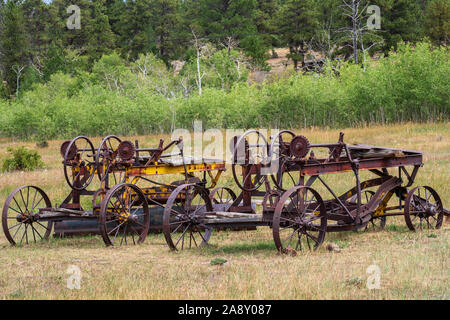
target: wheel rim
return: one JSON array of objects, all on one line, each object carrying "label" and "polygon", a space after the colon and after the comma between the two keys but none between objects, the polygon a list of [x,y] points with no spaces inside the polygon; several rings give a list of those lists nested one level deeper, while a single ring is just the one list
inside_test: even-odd
[{"label": "wheel rim", "polygon": [[171,250],[176,251],[194,247],[198,247],[207,245],[213,229],[202,223],[206,212],[212,212],[212,206],[211,201],[205,189],[194,185],[182,185],[175,189],[171,194],[164,210],[163,223],[163,232],[167,243]]},{"label": "wheel rim", "polygon": [[[233,153],[232,160],[232,171],[235,182],[241,190],[249,192],[255,191],[261,187],[266,180],[266,176],[261,173],[261,167],[266,165],[266,163],[269,158],[267,153],[268,153],[269,148],[267,140],[259,131],[254,130],[250,130],[240,136],[236,142],[236,146],[232,148]],[[248,147],[250,155],[250,160],[245,157],[242,160],[242,153],[245,153],[240,149],[245,148],[246,144]],[[256,144],[254,145],[249,144],[248,141],[253,135],[256,135]],[[242,177],[238,177],[236,166],[242,167]],[[254,186],[248,188],[247,183]],[[258,151],[263,150],[262,154]],[[244,163],[238,163],[243,161]]]},{"label": "wheel rim", "polygon": [[[271,174],[271,178],[276,188],[281,191],[285,191],[290,189],[295,186],[299,184],[299,175],[295,178],[292,176],[296,174],[285,170],[289,168],[289,162],[290,154],[289,145],[292,140],[296,136],[295,133],[289,130],[280,131],[272,140],[270,147],[269,156],[271,160],[272,164],[276,162],[277,170],[276,174]],[[287,179],[283,178],[284,175]],[[283,187],[283,181],[285,185]]]},{"label": "wheel rim", "polygon": [[229,209],[237,198],[235,193],[231,189],[224,187],[220,187],[215,189],[210,193],[210,197],[214,211],[228,211]]},{"label": "wheel rim", "polygon": [[34,242],[47,239],[50,235],[53,223],[49,221],[39,221],[39,208],[51,208],[51,203],[44,191],[39,188],[32,186],[24,186],[16,189],[9,195],[4,205],[2,215],[2,224],[5,236],[12,245]]},{"label": "wheel rim", "polygon": [[291,166],[294,165],[289,159],[284,159],[279,165],[276,175],[271,174],[271,178],[276,188],[281,191],[286,191],[294,187],[299,184],[300,180],[300,171],[298,170],[291,171]]},{"label": "wheel rim", "polygon": [[104,138],[100,144],[96,154],[96,164],[98,176],[100,181],[106,183],[106,188],[109,188],[113,186],[118,184],[123,183],[125,176],[124,172],[115,170],[114,166],[115,160],[117,157],[117,151],[120,144],[122,142],[121,139],[116,136],[111,135]]},{"label": "wheel rim", "polygon": [[292,250],[302,250],[307,249],[312,250],[316,250],[324,240],[327,226],[327,220],[325,206],[323,201],[319,194],[313,189],[308,187],[299,186],[291,189],[283,194],[275,210],[273,222],[273,235],[276,247],[282,253],[288,253]]},{"label": "wheel rim", "polygon": [[101,233],[104,241],[107,246],[112,246],[132,244],[136,245],[144,242],[149,230],[149,221],[150,223],[149,208],[145,196],[137,186],[130,184],[119,184],[108,191],[102,203],[100,214],[100,221]]},{"label": "wheel rim", "polygon": [[436,191],[430,187],[426,186],[421,186],[415,188],[409,192],[405,202],[405,221],[410,230],[417,231],[428,229],[438,229],[442,226],[443,216],[443,208],[441,200]]},{"label": "wheel rim", "polygon": [[[95,150],[91,141],[87,137],[81,136],[72,140],[66,149],[64,157],[64,172],[65,178],[68,184],[72,189],[80,191],[85,189],[92,181],[96,169],[95,159],[90,160],[95,156]],[[72,158],[72,150],[76,149],[76,155]],[[83,145],[83,148],[78,148],[77,144]],[[79,180],[81,184],[77,184],[77,180]]]},{"label": "wheel rim", "polygon": [[281,196],[281,192],[277,190],[272,190],[265,194],[262,205],[263,209],[263,212],[274,212],[275,209],[279,201]]},{"label": "wheel rim", "polygon": [[[270,147],[269,155],[272,161],[277,160],[283,157],[289,156],[289,149],[288,145],[290,142],[295,137],[295,133],[289,130],[284,130],[282,131],[281,131],[272,139]],[[273,157],[275,156],[276,158]]]}]

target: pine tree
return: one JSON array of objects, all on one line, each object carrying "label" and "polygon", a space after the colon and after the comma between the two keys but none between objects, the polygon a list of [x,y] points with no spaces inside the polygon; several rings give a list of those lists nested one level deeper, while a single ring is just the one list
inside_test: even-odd
[{"label": "pine tree", "polygon": [[450,30],[450,0],[432,0],[429,4],[427,10],[426,20],[425,24],[427,28],[427,34],[430,38],[434,42],[441,45],[445,45],[449,42]]},{"label": "pine tree", "polygon": [[172,59],[175,59],[180,56],[181,48],[178,38],[178,31],[181,27],[181,18],[179,12],[179,8],[180,0],[153,0],[150,7],[151,16],[150,21],[153,32],[155,44],[157,45],[159,57],[167,63]]},{"label": "pine tree", "polygon": [[267,47],[258,31],[254,22],[257,15],[257,0],[198,0],[194,21],[191,25],[197,27],[199,32],[199,36],[206,36],[213,44],[227,46],[231,42],[236,42],[252,59],[255,64],[263,65],[267,56]]},{"label": "pine tree", "polygon": [[46,48],[49,43],[49,32],[51,32],[50,17],[49,7],[44,1],[40,0],[24,0],[22,6],[24,12],[24,16],[26,21],[27,32],[29,36],[31,46],[34,51]]},{"label": "pine tree", "polygon": [[117,23],[117,31],[119,34],[119,38],[118,42],[121,48],[122,55],[132,60],[136,59],[140,53],[152,52],[156,54],[157,48],[156,48],[154,31],[151,24],[151,14],[150,9],[152,0],[137,0],[133,1],[127,1],[125,9],[120,18],[120,22]]},{"label": "pine tree", "polygon": [[340,29],[346,25],[346,21],[345,17],[342,13],[341,6],[341,0],[323,0],[317,2],[318,26],[315,32],[314,38],[312,42],[312,47],[316,50],[322,53],[325,58],[333,59],[338,53],[342,36]]},{"label": "pine tree", "polygon": [[422,30],[421,26],[423,21],[422,16],[422,11],[418,1],[404,0],[374,0],[373,4],[375,4],[379,6],[381,10],[381,31],[377,33],[384,38],[384,43],[381,49],[384,53],[388,53],[392,49],[396,49],[398,43],[403,41],[414,42],[419,41],[422,37]]},{"label": "pine tree", "polygon": [[298,71],[298,64],[301,63],[302,67],[304,66],[305,58],[308,48],[308,43],[313,39],[319,24],[317,9],[317,0],[287,0],[278,13],[278,29],[281,34],[283,34],[283,41],[285,45],[289,47],[290,54],[287,56],[294,61],[294,69]]},{"label": "pine tree", "polygon": [[[91,63],[99,58],[104,54],[109,52],[114,46],[114,35],[111,30],[106,12],[105,0],[98,0],[94,1],[84,0],[54,0],[50,5],[50,12],[52,28],[51,39],[53,43],[64,48],[73,49],[81,49],[83,53],[89,56]],[[80,29],[68,29],[67,22],[71,14],[67,12],[67,8],[73,4],[80,8]]]},{"label": "pine tree", "polygon": [[92,61],[96,61],[101,58],[102,54],[109,54],[114,47],[115,38],[110,26],[108,17],[106,11],[105,0],[96,0],[92,2],[90,9],[90,17],[89,22],[86,26],[87,31],[88,35],[87,44],[87,51],[88,55]]},{"label": "pine tree", "polygon": [[254,22],[257,28],[257,30],[264,42],[266,47],[270,48],[274,48],[280,44],[279,37],[280,35],[276,33],[276,21],[274,13],[275,13],[280,4],[280,0],[259,0],[257,3],[257,7]]},{"label": "pine tree", "polygon": [[0,9],[0,68],[3,81],[6,81],[7,85],[7,94],[18,94],[21,78],[29,62],[29,43],[23,10],[19,3],[13,0],[7,0],[5,4]]}]

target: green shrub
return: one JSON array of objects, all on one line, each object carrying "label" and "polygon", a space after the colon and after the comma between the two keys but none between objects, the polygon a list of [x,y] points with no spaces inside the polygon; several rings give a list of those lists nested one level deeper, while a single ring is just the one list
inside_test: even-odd
[{"label": "green shrub", "polygon": [[[117,56],[104,56],[96,65],[92,74],[84,73],[74,77],[60,73],[53,74],[48,83],[36,85],[17,99],[8,101],[0,100],[0,136],[12,137],[25,140],[70,139],[77,135],[102,136],[113,133],[119,135],[169,133],[174,127],[191,129],[195,120],[202,120],[204,129],[215,128],[250,128],[259,127],[298,128],[315,126],[322,127],[348,127],[364,125],[414,121],[419,122],[450,120],[450,67],[447,47],[433,47],[425,41],[413,47],[407,44],[399,45],[398,50],[369,65],[365,70],[358,65],[343,62],[337,76],[334,71],[319,75],[306,75],[298,73],[269,83],[249,85],[245,82],[236,83],[227,90],[205,86],[201,97],[193,90],[188,98],[157,93],[153,86],[160,87],[164,81],[157,80],[157,75],[149,76],[148,81],[136,80]],[[106,81],[110,75],[119,80],[115,90],[116,82]]]},{"label": "green shrub", "polygon": [[12,154],[12,158],[8,158],[3,161],[2,167],[2,171],[6,172],[7,171],[22,170],[27,171],[31,171],[35,169],[42,168],[44,164],[38,152],[34,150],[30,150],[23,146],[14,149],[12,148],[8,148],[8,152]]}]

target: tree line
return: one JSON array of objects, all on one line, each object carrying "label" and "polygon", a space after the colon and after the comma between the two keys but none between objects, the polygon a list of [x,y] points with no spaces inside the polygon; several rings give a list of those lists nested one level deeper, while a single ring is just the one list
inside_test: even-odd
[{"label": "tree line", "polygon": [[[311,51],[319,52],[326,58],[331,60],[339,57],[362,64],[366,56],[376,53],[387,54],[401,42],[415,43],[426,38],[439,45],[446,45],[449,38],[449,0],[136,0],[132,1],[116,0],[55,0],[51,1],[33,0],[0,0],[0,89],[2,96],[8,98],[16,96],[36,83],[46,83],[54,73],[60,72],[71,74],[83,72],[91,73],[93,68],[104,55],[114,60],[116,55],[140,68],[146,68],[145,59],[162,61],[167,70],[174,68],[173,61],[185,61],[180,71],[191,75],[185,84],[187,89],[189,80],[201,90],[202,81],[207,76],[200,68],[206,68],[215,74],[215,80],[221,88],[226,88],[234,81],[246,80],[245,68],[264,70],[268,69],[267,59],[276,55],[274,48],[283,47],[289,48],[289,57],[293,62],[296,70],[302,69]],[[381,30],[371,30],[366,27],[366,22],[370,17],[368,5],[375,5],[380,8]],[[80,10],[80,28],[68,28],[67,22],[73,13],[66,9],[75,4]]]}]

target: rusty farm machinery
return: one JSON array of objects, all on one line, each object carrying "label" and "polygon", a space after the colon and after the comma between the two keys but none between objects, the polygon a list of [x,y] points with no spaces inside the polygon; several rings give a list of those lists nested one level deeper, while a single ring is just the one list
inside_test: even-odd
[{"label": "rusty farm machinery", "polygon": [[[72,140],[64,142],[61,147],[65,180],[70,187],[70,192],[60,205],[53,207],[48,197],[41,188],[33,186],[19,187],[10,194],[4,204],[2,222],[5,235],[11,244],[35,242],[49,237],[53,227],[56,236],[87,234],[101,234],[106,245],[117,245],[142,243],[152,228],[161,229],[157,222],[152,224],[153,211],[163,208],[172,191],[179,185],[189,182],[199,186],[211,188],[215,186],[219,177],[225,169],[225,163],[206,159],[195,159],[183,156],[183,139],[172,140],[167,146],[162,139],[157,148],[140,148],[138,142],[123,141],[116,136],[105,137],[96,150],[90,139],[82,135]],[[182,180],[168,183],[154,179],[153,177],[173,176],[182,175]],[[89,189],[94,179],[99,179],[99,188]],[[185,195],[181,202],[189,200]],[[87,203],[82,199],[88,199]]]},{"label": "rusty farm machinery", "polygon": [[[55,235],[96,233],[101,235],[106,245],[141,244],[149,232],[162,232],[169,247],[174,250],[203,246],[209,242],[213,230],[233,229],[238,230],[266,226],[271,228],[276,249],[283,253],[305,249],[314,250],[322,244],[327,232],[364,231],[372,228],[383,229],[389,216],[403,216],[409,230],[438,229],[442,226],[444,215],[448,215],[437,192],[429,186],[412,187],[418,172],[423,165],[423,154],[415,151],[345,143],[343,132],[336,143],[311,144],[307,138],[285,129],[268,139],[258,130],[250,130],[230,140],[230,148],[232,152],[231,169],[237,192],[230,188],[217,186],[219,178],[227,168],[223,160],[188,157],[183,154],[183,140],[177,139],[165,146],[162,140],[157,148],[140,148],[138,142],[123,141],[114,135],[104,138],[96,150],[88,137],[80,136],[61,145],[65,178],[72,191],[59,206],[54,207],[43,190],[34,186],[24,186],[13,191],[4,204],[2,220],[4,233],[11,244],[35,242],[49,237],[53,228]],[[325,179],[327,175],[349,173],[354,176],[355,186],[339,194]],[[179,181],[162,181],[161,177],[175,174],[183,176]],[[94,190],[87,190],[96,176],[100,186]],[[90,197],[90,209],[86,210],[81,199]],[[363,172],[372,176],[365,180],[360,176]]]}]

